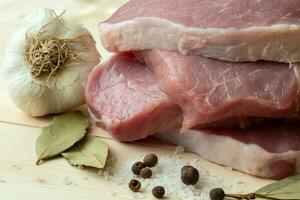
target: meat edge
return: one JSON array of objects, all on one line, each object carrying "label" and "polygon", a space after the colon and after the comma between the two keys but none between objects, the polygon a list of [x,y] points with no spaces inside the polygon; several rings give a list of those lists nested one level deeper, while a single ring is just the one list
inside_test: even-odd
[{"label": "meat edge", "polygon": [[[222,136],[222,137],[212,134],[208,134],[198,130],[189,130],[182,133],[177,131],[159,134],[154,135],[161,140],[184,146],[186,148],[198,154],[205,159],[221,165],[231,167],[236,170],[241,171],[254,176],[278,180],[283,178],[300,172],[300,151],[291,151],[277,154],[268,152],[257,145],[253,144],[245,144],[230,137]],[[235,151],[239,148],[239,152]]]},{"label": "meat edge", "polygon": [[300,113],[300,64],[298,63],[291,63],[290,66],[291,67],[293,68],[296,78],[298,82],[298,86],[297,97],[298,97],[296,101],[296,112],[299,117]]},{"label": "meat edge", "polygon": [[300,51],[300,39],[298,36],[300,33],[300,26],[296,25],[287,25],[287,24],[268,26],[255,26],[241,29],[229,28],[225,29],[221,28],[205,28],[187,27],[183,25],[174,23],[168,20],[152,17],[140,17],[134,19],[113,24],[104,22],[99,25],[100,38],[103,46],[109,51],[114,52],[120,52],[134,50],[141,50],[159,48],[170,50],[177,50],[184,54],[195,54],[219,59],[229,61],[250,61],[265,60],[283,62],[295,62],[300,61],[300,54],[296,53]]}]

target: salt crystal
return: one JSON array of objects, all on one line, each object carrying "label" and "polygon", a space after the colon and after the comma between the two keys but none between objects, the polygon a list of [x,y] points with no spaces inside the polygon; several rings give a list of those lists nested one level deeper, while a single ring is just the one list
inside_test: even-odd
[{"label": "salt crystal", "polygon": [[103,175],[103,170],[99,170],[97,174],[101,176]]},{"label": "salt crystal", "polygon": [[143,199],[146,197],[140,193],[136,193],[133,195],[134,199]]},{"label": "salt crystal", "polygon": [[199,196],[201,194],[200,190],[196,190],[192,193],[196,196]]},{"label": "salt crystal", "polygon": [[185,149],[183,146],[177,146],[174,153],[176,154],[180,154],[184,153]]},{"label": "salt crystal", "polygon": [[193,185],[189,185],[188,188],[193,191],[194,189],[195,191],[195,186]]},{"label": "salt crystal", "polygon": [[83,169],[85,167],[82,165],[78,165],[77,168],[79,169]]},{"label": "salt crystal", "polygon": [[109,180],[110,176],[108,171],[104,171],[103,174],[103,175],[105,179],[105,180]]},{"label": "salt crystal", "polygon": [[176,160],[175,162],[176,164],[180,164],[182,162],[180,160]]},{"label": "salt crystal", "polygon": [[112,156],[110,156],[110,161],[113,162],[113,163],[118,161],[118,159],[116,157]]},{"label": "salt crystal", "polygon": [[193,159],[189,162],[191,163],[189,164],[193,166],[198,164],[198,160],[197,159]]},{"label": "salt crystal", "polygon": [[68,177],[65,177],[64,182],[65,185],[71,185],[73,182],[71,180],[70,181]]},{"label": "salt crystal", "polygon": [[189,192],[189,188],[187,187],[185,188],[184,188],[183,192],[186,194],[190,193]]}]

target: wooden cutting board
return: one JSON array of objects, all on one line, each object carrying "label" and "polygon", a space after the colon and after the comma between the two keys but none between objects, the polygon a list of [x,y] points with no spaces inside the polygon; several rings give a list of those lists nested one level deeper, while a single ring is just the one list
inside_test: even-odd
[{"label": "wooden cutting board", "polygon": [[[52,117],[40,118],[33,118],[21,112],[11,101],[8,95],[3,75],[0,72],[0,183],[0,200],[52,200],[56,199],[73,200],[88,200],[133,199],[132,193],[127,189],[127,185],[118,185],[112,182],[108,181],[97,175],[97,171],[89,169],[78,169],[69,165],[65,160],[60,158],[49,161],[40,166],[35,165],[36,158],[34,149],[35,141],[40,132],[42,127],[49,123]],[[12,33],[21,25],[25,15],[33,9],[43,7],[53,8],[57,11],[66,10],[65,18],[84,24],[92,33],[97,43],[103,59],[107,59],[109,55],[100,45],[99,37],[97,31],[97,24],[112,14],[126,0],[74,0],[52,1],[29,0],[25,1],[19,0],[7,0],[0,2],[0,22],[1,26],[0,39],[0,63],[2,63],[4,53],[7,40]],[[127,144],[122,144],[112,140],[109,134],[102,130],[96,127],[92,127],[91,133],[104,139],[110,146],[110,153],[117,157],[119,165],[130,159],[134,159],[138,153],[155,152],[160,156],[174,153],[175,147],[152,139],[146,141]],[[247,190],[251,191],[263,185],[269,183],[269,181],[256,178],[237,172],[228,169],[206,161],[200,157],[192,153],[186,153],[181,157],[187,161],[195,158],[199,160],[199,165],[204,168],[228,180],[238,179],[247,183]],[[149,194],[145,194],[146,199],[152,199]],[[117,195],[112,196],[112,192]],[[173,199],[172,196],[167,199]]]}]

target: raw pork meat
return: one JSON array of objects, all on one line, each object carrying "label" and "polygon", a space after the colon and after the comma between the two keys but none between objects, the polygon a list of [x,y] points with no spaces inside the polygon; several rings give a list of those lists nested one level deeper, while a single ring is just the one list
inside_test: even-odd
[{"label": "raw pork meat", "polygon": [[[86,99],[89,109],[99,124],[111,133],[114,138],[120,141],[129,141],[138,140],[157,133],[159,138],[185,147],[199,154],[208,160],[257,176],[268,178],[279,179],[291,175],[299,170],[300,146],[299,122],[282,124],[276,121],[271,125],[261,125],[260,119],[253,119],[255,126],[250,126],[247,130],[233,129],[213,129],[209,128],[225,124],[239,122],[240,118],[229,117],[224,120],[202,125],[202,129],[186,130],[182,133],[174,131],[179,129],[182,122],[182,110],[173,102],[174,94],[171,99],[159,89],[159,83],[153,73],[143,64],[130,53],[124,53],[115,56],[95,69],[90,76],[86,90]],[[239,81],[240,87],[251,82],[250,76],[264,85],[266,80],[277,87],[252,87],[244,93],[232,97],[239,99],[234,105],[240,108],[246,101],[247,95],[256,92],[258,96],[264,93],[263,97],[269,100],[261,104],[261,98],[255,98],[252,103],[256,113],[260,115],[280,113],[284,111],[277,108],[290,103],[289,97],[294,99],[294,95],[286,95],[297,88],[296,77],[288,67],[279,67],[274,62],[274,66],[263,67],[266,63],[262,63],[261,70],[258,63],[251,63],[247,68],[248,76],[241,76]],[[236,69],[244,69],[243,65],[239,67],[227,66],[235,69],[234,73],[230,72],[232,68],[225,73],[222,69],[213,65],[206,68],[205,75],[209,80],[201,84],[211,86],[210,81],[216,80],[212,83],[217,83],[219,74],[224,74],[224,81],[234,79],[240,72]],[[192,79],[184,78],[185,82],[178,82],[178,76],[174,76],[174,81],[186,88],[186,84],[190,81],[196,85],[201,81],[190,75]],[[227,87],[228,90],[220,90],[218,94],[222,97],[227,96],[228,91],[235,87]],[[241,124],[248,123],[251,118],[241,117]],[[158,68],[166,69],[163,64],[163,58]],[[197,71],[191,65],[190,69],[197,75]],[[194,91],[192,89],[185,92],[186,96]],[[272,75],[275,81],[268,77],[268,72]],[[216,94],[217,102],[222,101]],[[169,53],[171,60],[176,59]],[[235,89],[232,95],[240,91]],[[240,109],[240,116],[245,110]],[[177,68],[182,73],[184,69]],[[179,91],[177,96],[183,96]],[[227,107],[226,102],[223,107]],[[175,84],[174,88],[179,87]],[[285,112],[289,113],[288,108]],[[223,106],[219,105],[217,109]]]},{"label": "raw pork meat", "polygon": [[206,129],[200,130],[188,130],[182,133],[177,132],[163,133],[157,135],[158,138],[179,145],[181,145],[194,152],[200,155],[207,160],[223,165],[228,166],[243,172],[256,176],[274,179],[281,179],[299,172],[300,168],[300,127],[299,122],[291,123],[283,123],[282,121],[242,131],[232,130],[210,130]]},{"label": "raw pork meat", "polygon": [[96,68],[90,75],[86,89],[86,101],[90,111],[94,116],[99,124],[111,133],[116,140],[123,141],[129,141],[141,139],[158,132],[166,132],[180,127],[181,121],[181,111],[164,93],[159,90],[157,80],[149,69],[138,61],[133,55],[128,54],[120,54],[113,57],[107,62]]},{"label": "raw pork meat", "polygon": [[107,50],[116,52],[132,50],[140,50],[158,48],[173,50],[178,50],[182,53],[187,54],[195,54],[230,61],[248,61],[265,60],[285,62],[300,62],[300,0],[294,0],[194,0],[131,0],[117,11],[107,20],[99,25],[101,40],[103,45]]},{"label": "raw pork meat", "polygon": [[183,112],[183,128],[188,129],[200,124],[204,124],[213,122],[230,117],[267,117],[271,118],[292,117],[297,116],[298,84],[294,70],[284,63],[266,62],[246,62],[240,63],[226,62],[193,55],[186,56],[176,52],[165,51],[161,50],[150,50],[148,51],[139,51],[135,53],[152,71],[159,81],[161,90],[165,92],[172,100],[182,108]]}]

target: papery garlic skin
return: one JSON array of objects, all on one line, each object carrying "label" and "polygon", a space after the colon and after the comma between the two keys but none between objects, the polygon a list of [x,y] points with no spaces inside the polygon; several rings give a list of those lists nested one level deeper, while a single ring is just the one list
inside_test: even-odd
[{"label": "papery garlic skin", "polygon": [[[26,18],[27,24],[15,33],[12,38],[8,41],[6,53],[2,67],[8,83],[8,91],[13,102],[23,111],[33,116],[43,116],[49,114],[65,112],[66,111],[84,104],[85,102],[84,93],[84,89],[87,78],[93,67],[97,65],[100,60],[100,56],[96,49],[95,42],[88,30],[81,25],[67,22],[61,18],[57,18],[52,10],[48,9],[40,9],[35,11]],[[40,80],[32,78],[30,71],[25,60],[26,33],[29,38],[35,36],[46,23],[47,25],[47,35],[53,36],[62,39],[72,39],[81,36],[77,43],[71,47],[75,49],[86,49],[78,54],[75,62],[67,62],[64,69],[56,74],[47,81],[47,78]],[[47,86],[45,87],[46,82]]]}]

